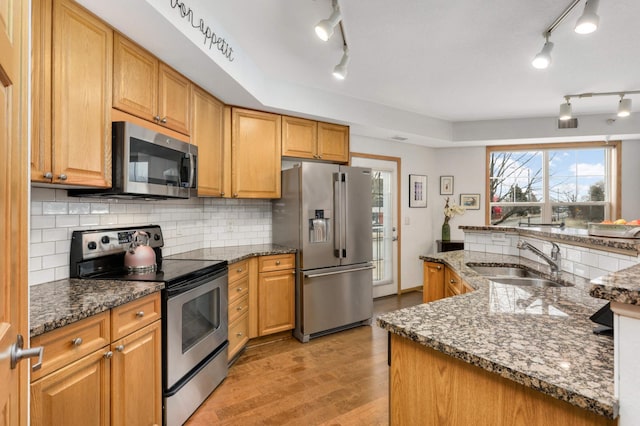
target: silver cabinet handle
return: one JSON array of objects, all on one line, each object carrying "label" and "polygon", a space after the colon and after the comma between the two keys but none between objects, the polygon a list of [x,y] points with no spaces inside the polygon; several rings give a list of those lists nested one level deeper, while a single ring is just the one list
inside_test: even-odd
[{"label": "silver cabinet handle", "polygon": [[161,116],[157,115],[153,117],[153,120],[157,122],[160,121],[160,117]]},{"label": "silver cabinet handle", "polygon": [[237,307],[237,311],[242,311],[243,307]]},{"label": "silver cabinet handle", "polygon": [[237,271],[239,273],[243,272],[243,269],[242,268],[238,268]]},{"label": "silver cabinet handle", "polygon": [[224,196],[226,194],[224,192],[220,192],[220,196]]},{"label": "silver cabinet handle", "polygon": [[441,266],[437,266],[437,270],[441,270],[443,268]]},{"label": "silver cabinet handle", "polygon": [[51,179],[53,178],[53,174],[51,172],[48,172],[44,173],[43,177],[47,179]]},{"label": "silver cabinet handle", "polygon": [[59,179],[65,181],[63,180],[67,180],[67,175],[65,174],[60,174],[59,177]]},{"label": "silver cabinet handle", "polygon": [[237,337],[241,337],[243,334],[244,333],[241,332],[237,333]]},{"label": "silver cabinet handle", "polygon": [[456,284],[456,280],[452,279],[450,279],[450,283],[454,284],[455,282]]},{"label": "silver cabinet handle", "polygon": [[234,193],[232,196],[235,198],[239,197],[238,196],[238,193]]},{"label": "silver cabinet handle", "polygon": [[41,368],[42,364],[44,348],[43,346],[27,349],[23,349],[24,340],[22,335],[18,334],[16,338],[16,342],[11,345],[10,352],[10,368],[15,369],[19,361],[26,358],[38,357],[38,361],[32,365],[32,370],[35,371]]},{"label": "silver cabinet handle", "polygon": [[111,351],[106,352],[103,356],[105,359],[109,359],[112,358],[113,354],[113,352]]},{"label": "silver cabinet handle", "polygon": [[141,318],[144,317],[145,314],[144,311],[139,311],[135,314],[137,318]]},{"label": "silver cabinet handle", "polygon": [[74,346],[78,346],[82,344],[83,343],[83,339],[79,337],[72,339],[71,344]]},{"label": "silver cabinet handle", "polygon": [[165,117],[161,119],[160,122],[164,124],[165,123],[167,123],[167,117]]},{"label": "silver cabinet handle", "polygon": [[277,259],[275,263],[278,267],[279,266],[281,262],[278,260]]},{"label": "silver cabinet handle", "polygon": [[116,351],[121,352],[125,351],[124,350],[124,344],[123,346],[122,344],[115,347]]},{"label": "silver cabinet handle", "polygon": [[237,292],[242,292],[244,289],[242,287],[238,287],[237,290]]}]

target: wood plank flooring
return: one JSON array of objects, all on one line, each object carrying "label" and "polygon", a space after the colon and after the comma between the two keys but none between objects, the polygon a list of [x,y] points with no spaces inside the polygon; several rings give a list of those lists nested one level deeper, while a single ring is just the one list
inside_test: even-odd
[{"label": "wood plank flooring", "polygon": [[[227,378],[189,419],[186,426],[228,425],[388,425],[388,392],[387,333],[375,325],[375,320],[373,326],[364,326],[314,339],[304,344],[292,338],[247,348],[230,370]],[[393,296],[374,300],[374,317],[381,313],[422,303],[422,292],[410,292],[399,297]]]}]

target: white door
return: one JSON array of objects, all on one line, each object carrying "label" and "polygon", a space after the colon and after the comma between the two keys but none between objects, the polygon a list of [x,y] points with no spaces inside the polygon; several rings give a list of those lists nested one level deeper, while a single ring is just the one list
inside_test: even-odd
[{"label": "white door", "polygon": [[362,157],[353,153],[351,165],[359,167],[368,167],[372,169],[372,192],[373,258],[374,267],[373,274],[373,298],[398,294],[400,286],[400,276],[398,256],[398,243],[400,232],[398,225],[398,182],[397,178],[399,165],[399,159],[387,157],[378,157],[370,156]]}]

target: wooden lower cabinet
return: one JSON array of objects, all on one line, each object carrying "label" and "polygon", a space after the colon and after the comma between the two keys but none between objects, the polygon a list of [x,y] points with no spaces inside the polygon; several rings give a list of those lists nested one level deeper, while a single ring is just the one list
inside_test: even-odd
[{"label": "wooden lower cabinet", "polygon": [[259,335],[263,336],[295,328],[295,268],[295,256],[287,255],[262,256],[259,258],[258,299],[258,321]]},{"label": "wooden lower cabinet", "polygon": [[452,269],[447,266],[437,262],[431,262],[425,261],[423,265],[423,302],[426,303],[441,299],[441,298],[450,297],[469,292],[475,290],[461,279]]},{"label": "wooden lower cabinet", "polygon": [[390,390],[390,425],[450,425],[454,426],[479,425],[505,426],[596,425],[616,425],[618,420],[611,420],[552,397],[463,361],[459,360],[395,334],[391,334],[389,382]]},{"label": "wooden lower cabinet", "polygon": [[160,425],[162,420],[161,341],[161,326],[160,321],[156,321],[151,324],[111,344],[112,357],[111,364],[111,424],[124,426],[133,425]]},{"label": "wooden lower cabinet", "polygon": [[232,360],[245,346],[249,339],[249,311],[250,273],[250,259],[246,259],[229,265],[228,287],[228,338],[229,342],[228,353],[228,360]]},{"label": "wooden lower cabinet", "polygon": [[36,381],[31,384],[31,425],[36,426],[44,425],[48,426],[95,425],[110,425],[110,362],[108,358],[109,348],[102,348]]},{"label": "wooden lower cabinet", "polygon": [[[83,425],[149,425],[162,424],[161,340],[161,325],[159,315],[159,293],[155,293],[124,305],[41,335],[32,339],[31,346],[44,346],[43,368],[32,375],[31,392],[31,424],[68,426]],[[122,336],[113,341],[119,330],[126,330]]]}]

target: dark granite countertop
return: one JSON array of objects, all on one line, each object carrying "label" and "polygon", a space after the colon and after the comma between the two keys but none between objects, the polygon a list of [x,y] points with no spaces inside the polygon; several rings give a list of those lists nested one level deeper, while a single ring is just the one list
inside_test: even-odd
[{"label": "dark granite countertop", "polygon": [[594,324],[588,318],[606,303],[589,295],[589,280],[562,273],[562,279],[574,285],[567,287],[531,288],[506,285],[491,282],[468,267],[466,263],[520,265],[546,272],[547,266],[515,256],[480,253],[465,251],[455,251],[420,257],[424,260],[440,262],[448,265],[477,291],[384,314],[377,318],[377,324],[384,329],[554,397],[609,418],[615,418],[618,414],[617,401],[614,396],[613,351],[613,338],[592,333]]},{"label": "dark granite countertop", "polygon": [[597,278],[591,281],[591,285],[590,294],[594,297],[611,301],[635,305],[640,305],[640,264]]},{"label": "dark granite countertop", "polygon": [[155,292],[160,291],[165,285],[160,282],[122,281],[106,280],[73,279],[66,279],[30,286],[30,336],[33,337],[102,312]]},{"label": "dark granite countertop", "polygon": [[173,255],[167,257],[167,259],[185,259],[208,260],[225,260],[229,263],[232,263],[256,256],[280,254],[285,254],[296,253],[295,249],[272,244],[259,244],[255,245],[250,245],[199,249]]},{"label": "dark granite countertop", "polygon": [[562,228],[564,229],[555,228],[494,226],[459,226],[459,230],[472,231],[510,232],[535,237],[539,237],[546,240],[561,241],[565,242],[569,244],[574,243],[603,250],[608,250],[616,252],[623,252],[627,254],[640,254],[640,239],[612,238],[588,235],[588,231],[584,229]]}]

